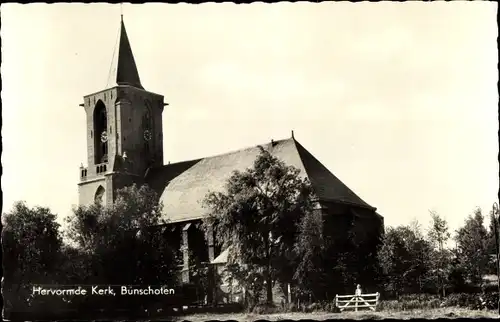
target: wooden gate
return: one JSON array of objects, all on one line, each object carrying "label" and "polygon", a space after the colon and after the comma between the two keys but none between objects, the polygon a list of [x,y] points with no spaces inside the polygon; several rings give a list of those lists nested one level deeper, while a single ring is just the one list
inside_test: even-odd
[{"label": "wooden gate", "polygon": [[353,309],[358,312],[358,308],[368,308],[375,312],[378,305],[379,299],[379,292],[371,294],[353,295],[336,295],[335,302],[336,306],[340,309],[341,312],[347,309]]}]

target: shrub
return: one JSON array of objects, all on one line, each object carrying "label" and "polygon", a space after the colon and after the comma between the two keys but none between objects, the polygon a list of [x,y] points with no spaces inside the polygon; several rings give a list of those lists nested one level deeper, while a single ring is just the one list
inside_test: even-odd
[{"label": "shrub", "polygon": [[415,299],[411,300],[406,300],[394,301],[396,300],[388,301],[381,301],[379,305],[379,309],[384,310],[404,311],[408,310],[423,309],[430,309],[439,308],[441,303],[440,299],[436,299],[422,300]]},{"label": "shrub", "polygon": [[488,293],[482,294],[479,296],[481,303],[481,308],[490,309],[497,309],[498,307],[499,296],[498,292],[492,292]]},{"label": "shrub", "polygon": [[299,304],[298,308],[298,312],[307,313],[307,309],[308,305],[302,303],[300,304]]},{"label": "shrub", "polygon": [[299,311],[308,313],[313,312],[337,312],[338,310],[334,302],[331,302],[326,301],[322,302],[316,302],[306,305],[301,305],[298,310]]},{"label": "shrub", "polygon": [[265,314],[273,314],[278,313],[281,311],[276,306],[268,304],[258,304],[254,306],[251,311],[252,313],[260,315]]},{"label": "shrub", "polygon": [[313,304],[309,304],[306,308],[306,312],[310,313],[308,312],[322,311],[323,307],[321,304],[317,303],[311,303]]},{"label": "shrub", "polygon": [[393,311],[401,310],[401,304],[399,301],[395,300],[386,300],[384,301],[380,301],[379,304],[379,309],[382,310],[395,310]]},{"label": "shrub", "polygon": [[498,292],[491,292],[489,293],[478,293],[474,294],[464,293],[456,293],[448,295],[445,299],[439,299],[436,295],[415,294],[402,296],[399,301],[393,300],[379,302],[379,309],[385,310],[401,311],[419,309],[432,309],[442,307],[460,307],[474,310],[485,309],[496,309],[498,306]]},{"label": "shrub", "polygon": [[451,294],[444,299],[442,306],[445,307],[468,307],[472,305],[476,297],[475,294],[459,293],[455,293],[457,294]]},{"label": "shrub", "polygon": [[486,293],[493,293],[498,292],[498,284],[494,283],[496,284],[487,284],[482,287],[482,291]]},{"label": "shrub", "polygon": [[435,299],[439,299],[439,296],[435,294],[422,293],[420,294],[407,294],[403,295],[400,297],[400,301],[410,301],[415,300],[419,301],[424,302],[430,301]]},{"label": "shrub", "polygon": [[443,306],[448,307],[462,307],[475,310],[484,309],[496,309],[498,306],[498,292],[491,292],[489,293],[478,293],[474,294],[462,293],[452,294],[447,297],[443,302]]},{"label": "shrub", "polygon": [[336,313],[340,312],[339,308],[336,306],[335,302],[331,301],[333,302],[325,302],[323,305],[323,311]]},{"label": "shrub", "polygon": [[330,303],[329,307],[328,312],[336,313],[340,313],[341,312],[339,307],[337,306],[335,302],[331,302],[333,303]]}]

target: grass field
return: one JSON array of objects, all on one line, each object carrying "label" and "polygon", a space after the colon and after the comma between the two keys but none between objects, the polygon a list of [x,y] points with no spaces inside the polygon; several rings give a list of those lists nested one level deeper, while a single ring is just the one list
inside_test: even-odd
[{"label": "grass field", "polygon": [[391,311],[371,312],[367,311],[359,312],[327,313],[318,312],[310,313],[280,313],[276,314],[262,315],[246,313],[228,314],[198,314],[179,317],[177,321],[182,321],[186,320],[194,322],[213,320],[225,321],[226,320],[235,320],[245,322],[249,322],[259,320],[277,321],[291,319],[291,320],[310,319],[316,320],[339,319],[378,319],[393,318],[398,319],[427,318],[431,319],[438,318],[499,318],[498,311],[485,311],[471,310],[460,308],[443,308],[441,309],[414,310],[404,311]]}]

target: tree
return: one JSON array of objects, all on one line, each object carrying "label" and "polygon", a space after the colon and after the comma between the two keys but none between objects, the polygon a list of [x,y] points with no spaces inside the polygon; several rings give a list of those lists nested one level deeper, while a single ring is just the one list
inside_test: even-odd
[{"label": "tree", "polygon": [[429,275],[431,267],[431,263],[432,245],[425,239],[421,230],[421,226],[418,221],[413,220],[408,228],[409,232],[406,234],[405,243],[408,250],[412,257],[412,264],[413,272],[411,276],[413,277],[413,288],[420,292],[424,292],[424,287],[429,279]]},{"label": "tree", "polygon": [[467,218],[464,226],[457,231],[456,240],[460,257],[460,264],[464,269],[469,280],[473,283],[482,286],[483,282],[483,275],[487,273],[489,261],[487,231],[484,225],[484,218],[479,207],[474,211],[474,215]]},{"label": "tree", "polygon": [[[497,269],[497,256],[496,258],[497,251],[496,238],[495,234],[498,234],[499,227],[498,218],[496,218],[492,210],[489,215],[489,225],[487,233],[487,242],[486,251],[490,258],[488,265],[487,273],[496,275],[498,274]],[[496,229],[494,228],[496,224]]]},{"label": "tree", "polygon": [[[161,220],[162,207],[157,194],[147,186],[138,187],[134,185],[117,191],[117,200],[109,207],[98,204],[87,206],[81,206],[75,209],[73,215],[67,218],[67,235],[75,245],[75,249],[69,251],[77,258],[84,255],[87,257],[87,267],[80,278],[82,282],[95,284],[100,283],[120,285],[167,285],[173,288],[177,282],[176,277],[177,269],[173,249],[167,242],[163,232],[165,222]],[[77,272],[82,269],[73,267]]]},{"label": "tree", "polygon": [[59,225],[56,221],[56,216],[48,208],[38,207],[30,208],[23,202],[16,202],[12,211],[3,215],[2,245],[4,274],[5,281],[3,287],[6,303],[14,311],[25,311],[28,304],[29,287],[33,284],[52,284],[57,280],[56,271],[61,259],[60,253],[62,242],[59,232]]},{"label": "tree", "polygon": [[439,288],[443,297],[446,293],[446,278],[451,258],[450,254],[444,247],[450,236],[448,229],[448,225],[445,219],[440,217],[438,213],[434,211],[430,211],[431,219],[431,224],[428,233],[428,237],[430,242],[433,247],[432,260],[433,265],[432,270],[435,274],[437,281],[438,288]]},{"label": "tree", "polygon": [[59,257],[59,253],[62,243],[61,237],[59,234],[59,225],[56,221],[56,215],[51,213],[50,209],[42,207],[29,208],[24,202],[17,202],[10,213],[4,214],[4,227],[2,235],[5,271],[5,277],[11,281],[21,282],[30,281],[36,283],[50,283],[52,279],[51,273],[57,265]]},{"label": "tree", "polygon": [[422,227],[419,221],[415,218],[410,222],[410,223],[408,227],[412,232],[417,239],[422,240],[424,239],[424,236],[422,232]]},{"label": "tree", "polygon": [[220,283],[212,278],[215,275],[212,268],[203,264],[199,257],[197,257],[193,251],[190,251],[189,259],[190,275],[190,283],[195,286],[196,292],[197,301],[202,301],[205,299],[205,295],[207,295],[207,300],[210,299],[208,295],[212,290],[213,287],[218,287]]},{"label": "tree", "polygon": [[467,284],[465,278],[466,272],[460,261],[460,254],[458,253],[458,249],[455,249],[452,251],[453,255],[448,276],[448,284],[452,289],[454,293],[459,293],[463,292],[466,288]]},{"label": "tree", "polygon": [[260,152],[252,167],[243,172],[235,171],[226,183],[225,192],[210,192],[203,201],[203,206],[209,210],[210,214],[205,220],[205,227],[213,226],[217,239],[223,241],[224,247],[230,247],[235,259],[254,273],[261,273],[265,282],[267,303],[272,303],[273,299],[272,288],[275,280],[289,280],[293,276],[282,276],[278,271],[294,271],[282,269],[291,263],[289,258],[293,249],[299,220],[302,216],[312,210],[314,205],[312,190],[308,180],[301,177],[298,169],[286,165],[260,146]]},{"label": "tree", "polygon": [[304,292],[306,296],[311,296],[317,300],[320,296],[319,292],[321,292],[325,286],[325,270],[323,257],[325,252],[325,240],[323,234],[323,220],[321,212],[309,212],[300,220],[298,237],[295,244],[295,251],[299,259],[294,277],[297,282],[298,288]]},{"label": "tree", "polygon": [[434,247],[438,248],[439,250],[443,250],[445,244],[448,240],[450,238],[450,234],[448,230],[448,225],[445,219],[441,218],[441,216],[435,211],[430,211],[431,219],[431,225],[428,232],[429,241],[430,240]]},{"label": "tree", "polygon": [[430,245],[424,240],[422,235],[417,227],[399,226],[395,228],[389,227],[384,237],[383,244],[379,252],[379,257],[380,263],[386,277],[386,288],[398,297],[400,294],[408,292],[421,292],[425,283],[429,269],[429,255]]},{"label": "tree", "polygon": [[86,281],[92,273],[91,268],[92,270],[91,264],[92,258],[91,254],[82,251],[78,248],[70,245],[63,245],[61,249],[61,263],[57,270],[58,274],[57,282],[66,285],[75,285],[80,284]]},{"label": "tree", "polygon": [[393,292],[398,298],[405,287],[404,279],[405,273],[409,268],[409,255],[405,247],[403,239],[401,235],[396,228],[390,227],[387,230],[383,241],[383,245],[379,252],[379,259],[385,276],[387,277],[386,282],[386,289],[391,292]]},{"label": "tree", "polygon": [[227,281],[232,285],[237,284],[241,288],[242,286],[245,290],[245,300],[247,305],[251,309],[260,302],[262,296],[262,292],[265,286],[265,282],[260,265],[250,264],[240,264],[235,258],[231,258],[222,273],[226,275]]}]

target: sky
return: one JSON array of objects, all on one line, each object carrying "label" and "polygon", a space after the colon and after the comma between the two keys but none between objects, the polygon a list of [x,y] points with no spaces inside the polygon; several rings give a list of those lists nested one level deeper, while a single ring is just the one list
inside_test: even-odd
[{"label": "sky", "polygon": [[2,166],[3,212],[9,211],[16,200],[24,200],[31,206],[40,205],[49,207],[63,219],[78,202],[79,165],[86,164],[86,132],[83,96],[105,89],[108,83],[122,12],[142,84],[147,90],[164,95],[169,105],[163,113],[165,163],[210,156],[289,137],[294,129],[295,138],[331,171],[384,217],[386,225],[407,224],[416,219],[425,227],[430,221],[429,210],[435,210],[447,220],[452,231],[462,225],[466,217],[480,206],[486,215],[498,197],[498,91],[496,2],[360,2],[217,4],[149,4],[139,5],[83,4],[3,4],[1,12],[2,64]]}]

